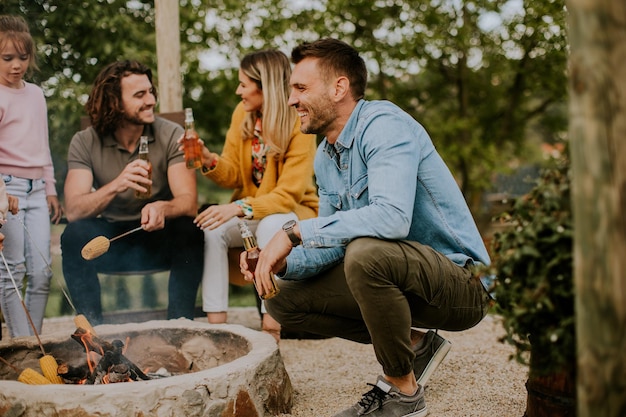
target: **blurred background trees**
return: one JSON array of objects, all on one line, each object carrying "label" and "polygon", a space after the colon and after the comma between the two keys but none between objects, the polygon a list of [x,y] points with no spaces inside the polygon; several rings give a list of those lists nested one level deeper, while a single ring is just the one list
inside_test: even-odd
[{"label": "blurred background trees", "polygon": [[[510,172],[517,167],[540,162],[539,143],[552,144],[564,138],[567,129],[566,80],[567,45],[564,0],[539,0],[531,2],[496,0],[436,0],[425,3],[403,0],[250,0],[246,2],[231,0],[180,0],[181,74],[183,81],[183,105],[193,107],[200,135],[211,148],[219,152],[238,98],[235,94],[238,60],[252,49],[277,48],[288,54],[297,43],[328,36],[337,37],[355,46],[366,59],[370,74],[367,98],[393,100],[423,124],[455,175],[477,219],[485,218],[484,193],[491,190],[495,174]],[[48,98],[51,144],[61,193],[65,172],[66,152],[70,139],[78,129],[91,82],[104,65],[116,59],[137,59],[154,68],[158,84],[153,1],[133,0],[2,0],[0,13],[22,14],[28,21],[39,48],[38,62],[40,70],[32,80],[43,87]],[[207,181],[200,181],[201,203],[217,201]]]}]

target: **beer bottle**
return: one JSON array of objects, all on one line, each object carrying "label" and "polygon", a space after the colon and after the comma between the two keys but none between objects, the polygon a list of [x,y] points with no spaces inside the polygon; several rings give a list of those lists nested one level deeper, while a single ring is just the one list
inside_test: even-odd
[{"label": "beer bottle", "polygon": [[[144,160],[148,163],[148,174],[147,178],[152,180],[152,165],[149,159],[148,154],[148,136],[141,136],[139,144],[139,159]],[[146,199],[151,197],[151,184],[139,184],[148,190],[145,192],[135,190],[135,197],[141,199]]]},{"label": "beer bottle", "polygon": [[191,108],[185,108],[185,129],[183,141],[184,154],[185,158],[186,166],[189,169],[199,169],[202,165],[202,147],[198,141],[199,137],[195,129],[193,112]]},{"label": "beer bottle", "polygon": [[[245,221],[239,221],[239,228],[247,255],[247,259],[248,269],[254,274],[255,269],[257,264],[260,252],[255,237]],[[274,297],[279,293],[279,289],[277,285],[273,274],[271,274],[271,289],[266,293],[260,294],[261,299],[265,300]],[[259,289],[255,277],[254,282],[255,288]]]}]

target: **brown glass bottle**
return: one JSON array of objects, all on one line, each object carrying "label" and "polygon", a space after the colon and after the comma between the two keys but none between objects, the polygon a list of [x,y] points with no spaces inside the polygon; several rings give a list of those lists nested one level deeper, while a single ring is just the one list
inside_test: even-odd
[{"label": "brown glass bottle", "polygon": [[[152,165],[149,159],[148,152],[148,136],[141,136],[139,144],[139,159],[144,160],[148,163],[148,174],[147,178],[152,180]],[[151,197],[151,184],[143,184],[139,184],[148,190],[145,192],[135,190],[135,197],[141,199],[146,199]]]},{"label": "brown glass bottle", "polygon": [[198,141],[199,137],[195,129],[193,112],[191,108],[185,108],[185,129],[183,141],[183,145],[186,167],[190,169],[199,169],[202,165],[202,147]]},{"label": "brown glass bottle", "polygon": [[[254,274],[260,253],[255,237],[248,227],[246,221],[239,221],[239,228],[247,255],[248,270]],[[261,299],[268,299],[274,297],[279,293],[279,289],[272,273],[271,278],[271,288],[269,292],[260,294]],[[258,293],[259,288],[257,285],[256,278],[253,280]]]}]

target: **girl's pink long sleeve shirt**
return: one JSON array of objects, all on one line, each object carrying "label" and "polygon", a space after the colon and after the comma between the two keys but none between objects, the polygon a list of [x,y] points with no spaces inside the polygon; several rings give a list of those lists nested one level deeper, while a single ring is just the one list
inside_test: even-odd
[{"label": "girl's pink long sleeve shirt", "polygon": [[0,85],[0,173],[4,175],[11,175],[22,178],[35,179],[43,178],[46,183],[46,195],[57,195],[55,183],[56,184],[49,143],[47,106],[43,92],[36,84],[25,82],[25,88],[15,89]]}]

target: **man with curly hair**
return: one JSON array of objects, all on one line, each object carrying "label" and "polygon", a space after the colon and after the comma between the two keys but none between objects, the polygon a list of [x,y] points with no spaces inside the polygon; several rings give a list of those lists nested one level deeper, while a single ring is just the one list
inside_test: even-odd
[{"label": "man with curly hair", "polygon": [[[86,105],[92,126],[75,134],[68,150],[68,171],[65,187],[66,214],[69,222],[61,238],[63,273],[78,313],[83,314],[94,324],[102,323],[102,310],[97,272],[152,270],[170,269],[168,318],[194,318],[195,301],[203,271],[203,233],[192,223],[197,211],[197,196],[195,171],[187,169],[177,140],[183,133],[182,126],[155,116],[154,109],[158,98],[149,68],[136,61],[120,61],[108,65],[97,77]],[[144,229],[115,242],[104,255],[92,260],[82,259],[81,248],[95,236],[113,237],[139,226]],[[138,157],[140,136],[147,136],[152,173],[151,180],[148,176],[149,165]],[[146,199],[136,198],[135,192],[146,192],[147,186],[151,186],[151,196]]]}]

